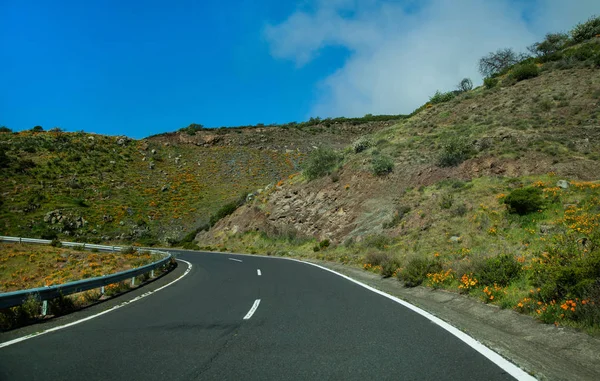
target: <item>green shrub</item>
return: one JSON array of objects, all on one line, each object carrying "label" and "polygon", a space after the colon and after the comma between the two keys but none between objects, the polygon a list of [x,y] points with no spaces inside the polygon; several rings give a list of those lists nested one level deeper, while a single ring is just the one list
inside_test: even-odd
[{"label": "green shrub", "polygon": [[34,126],[32,129],[33,132],[42,132],[44,131],[43,127],[38,125],[39,126]]},{"label": "green shrub", "polygon": [[500,79],[496,78],[489,77],[484,79],[484,85],[486,89],[491,89],[497,86],[499,80]]},{"label": "green shrub", "polygon": [[330,174],[341,161],[341,157],[338,153],[331,149],[322,147],[320,147],[311,152],[304,165],[303,166],[303,175],[310,181]]},{"label": "green shrub", "polygon": [[512,255],[506,254],[495,257],[489,258],[482,263],[480,268],[476,270],[476,277],[482,285],[492,286],[496,284],[500,286],[507,286],[512,280],[517,278],[522,273],[522,266]]},{"label": "green shrub", "polygon": [[48,313],[55,315],[63,315],[71,312],[75,309],[75,305],[74,300],[67,296],[61,294],[56,298],[50,300],[48,304]]},{"label": "green shrub", "polygon": [[52,239],[50,245],[54,247],[58,247],[58,248],[62,247],[62,242],[56,237]]},{"label": "green shrub", "polygon": [[396,276],[402,281],[403,281],[406,287],[415,287],[421,285],[427,278],[427,274],[441,272],[442,267],[439,261],[418,257],[410,260],[407,264]]},{"label": "green shrub", "polygon": [[196,132],[201,130],[205,127],[202,126],[204,125],[198,124],[193,123],[188,126],[180,129],[179,131],[184,132],[191,136],[193,136],[197,133]]},{"label": "green shrub", "polygon": [[385,278],[388,278],[397,274],[397,271],[400,267],[400,262],[396,259],[390,256],[391,257],[388,257],[381,263],[382,269],[381,275]]},{"label": "green shrub", "polygon": [[386,229],[393,228],[397,226],[399,224],[406,214],[410,212],[410,207],[406,206],[399,206],[395,211],[393,215],[391,220],[388,222],[383,223],[383,228]]},{"label": "green shrub", "polygon": [[365,257],[364,260],[365,263],[370,264],[374,266],[383,266],[384,263],[390,261],[392,258],[391,254],[383,252],[368,252]]},{"label": "green shrub", "polygon": [[542,190],[536,187],[527,187],[513,190],[510,194],[505,197],[503,202],[507,205],[509,213],[523,215],[537,211],[543,208],[545,204],[545,200],[543,198],[543,194]]},{"label": "green shrub", "polygon": [[359,153],[373,146],[373,144],[371,140],[365,137],[361,137],[361,138],[354,142],[352,146],[352,148],[355,153]]},{"label": "green shrub", "polygon": [[565,234],[554,237],[552,242],[546,247],[544,252],[537,261],[532,261],[532,269],[529,273],[532,284],[541,289],[536,296],[544,301],[557,300],[564,298],[577,298],[581,299],[600,296],[597,292],[600,285],[600,250],[597,246],[583,256],[583,248],[579,246],[579,236]]},{"label": "green shrub", "polygon": [[594,16],[583,23],[580,23],[573,28],[570,32],[571,36],[576,43],[582,42],[586,40],[590,39],[600,34],[600,17]]},{"label": "green shrub", "polygon": [[569,43],[569,35],[562,33],[547,33],[545,38],[542,42],[536,43],[529,47],[528,50],[544,62],[555,60],[555,55]]},{"label": "green shrub", "polygon": [[466,92],[469,91],[473,89],[473,84],[470,78],[465,78],[461,80],[457,87],[458,91],[462,92]]},{"label": "green shrub", "polygon": [[190,250],[200,250],[200,247],[196,244],[193,242],[184,242],[182,246],[182,248]]},{"label": "green shrub", "polygon": [[454,92],[447,92],[443,93],[439,91],[435,91],[437,92],[431,97],[430,98],[430,103],[433,104],[437,104],[445,102],[447,102],[453,99],[456,95]]},{"label": "green shrub", "polygon": [[319,247],[322,249],[328,248],[330,245],[330,241],[329,239],[325,239],[319,242]]},{"label": "green shrub", "polygon": [[5,126],[0,126],[0,133],[12,133],[12,130],[9,128]]},{"label": "green shrub", "polygon": [[453,195],[449,193],[445,193],[444,195],[443,193],[440,203],[440,207],[443,209],[449,209],[452,207],[454,200]]},{"label": "green shrub", "polygon": [[364,247],[374,247],[380,250],[385,250],[387,247],[392,241],[393,240],[389,237],[381,234],[377,234],[373,235],[370,235],[364,238],[363,243],[362,243]]},{"label": "green shrub", "polygon": [[0,310],[0,330],[8,330],[32,323],[37,319],[41,312],[41,302],[36,295],[29,295],[27,299],[21,305]]},{"label": "green shrub", "polygon": [[472,154],[472,150],[468,141],[466,138],[456,137],[452,137],[447,140],[442,146],[442,151],[439,156],[438,161],[438,165],[442,167],[449,167],[458,165],[469,158]]},{"label": "green shrub", "polygon": [[391,158],[386,155],[375,155],[371,161],[373,174],[380,176],[387,174],[393,171],[394,163]]},{"label": "green shrub", "polygon": [[48,228],[45,228],[40,234],[40,238],[43,239],[49,240],[53,240],[57,239],[58,236],[56,232],[55,231]]},{"label": "green shrub", "polygon": [[511,77],[518,81],[520,81],[536,77],[539,75],[539,68],[533,63],[524,64],[518,65],[512,69],[511,73]]},{"label": "green shrub", "polygon": [[138,250],[132,246],[129,246],[121,248],[120,252],[123,254],[133,254]]}]

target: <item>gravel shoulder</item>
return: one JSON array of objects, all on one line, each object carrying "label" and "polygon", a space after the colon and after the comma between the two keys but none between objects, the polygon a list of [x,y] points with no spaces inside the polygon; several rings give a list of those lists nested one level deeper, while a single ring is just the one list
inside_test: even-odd
[{"label": "gravel shoulder", "polygon": [[486,304],[463,295],[440,290],[435,290],[423,287],[405,288],[396,279],[383,279],[378,275],[350,266],[325,261],[307,260],[331,269],[392,295],[400,298],[431,313],[463,331],[519,366],[540,380],[600,380],[600,339],[573,329],[539,323],[532,318],[510,310],[503,310],[496,306]]}]

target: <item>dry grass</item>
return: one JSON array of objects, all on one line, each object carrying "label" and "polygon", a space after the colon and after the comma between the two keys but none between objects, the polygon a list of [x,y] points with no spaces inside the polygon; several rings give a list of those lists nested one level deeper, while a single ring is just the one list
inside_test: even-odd
[{"label": "dry grass", "polygon": [[156,260],[155,256],[147,253],[124,254],[118,253],[94,253],[65,248],[60,248],[44,245],[22,244],[0,244],[0,292],[6,292],[52,285],[115,273],[144,265]]}]

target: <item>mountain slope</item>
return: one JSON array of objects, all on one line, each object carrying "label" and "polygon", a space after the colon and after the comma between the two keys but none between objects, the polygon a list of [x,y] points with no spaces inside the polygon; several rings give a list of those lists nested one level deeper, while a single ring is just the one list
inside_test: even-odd
[{"label": "mountain slope", "polygon": [[0,165],[2,169],[0,189],[0,234],[37,237],[72,236],[89,241],[121,241],[138,242],[147,245],[161,241],[165,243],[177,241],[185,234],[208,222],[210,216],[225,204],[278,181],[298,171],[304,156],[315,145],[331,139],[333,145],[342,146],[366,132],[372,132],[389,125],[389,121],[339,121],[326,126],[327,120],[310,126],[219,129],[206,129],[192,134],[177,132],[140,140],[83,133],[68,133],[58,130],[44,131],[0,132]]}]

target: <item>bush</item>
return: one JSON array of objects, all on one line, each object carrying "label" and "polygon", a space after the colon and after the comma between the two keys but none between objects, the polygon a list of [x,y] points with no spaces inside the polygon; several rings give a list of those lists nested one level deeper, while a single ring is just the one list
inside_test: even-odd
[{"label": "bush", "polygon": [[43,132],[44,130],[42,126],[34,126],[32,129],[33,132]]},{"label": "bush", "polygon": [[368,138],[362,137],[353,143],[352,148],[355,153],[359,153],[369,148],[373,145],[372,141]]},{"label": "bush", "polygon": [[569,35],[562,33],[550,33],[546,35],[544,41],[534,44],[527,49],[537,57],[541,58],[543,62],[544,61],[555,60],[555,55],[569,43]]},{"label": "bush", "polygon": [[486,89],[491,89],[497,86],[498,82],[499,82],[498,78],[495,78],[489,77],[484,79],[484,85]]},{"label": "bush", "polygon": [[472,154],[472,150],[466,138],[452,137],[442,146],[442,151],[439,156],[438,161],[438,165],[442,167],[449,167],[458,165],[469,158]]},{"label": "bush", "polygon": [[525,64],[519,65],[512,69],[511,73],[511,77],[518,81],[520,81],[536,77],[539,75],[539,69],[536,65],[532,63]]},{"label": "bush", "polygon": [[41,310],[41,303],[37,296],[33,295],[30,295],[21,305],[0,310],[0,330],[7,330],[12,329],[29,324],[36,320],[40,314]]},{"label": "bush", "polygon": [[449,92],[443,93],[439,91],[435,91],[437,92],[431,97],[430,98],[430,103],[433,104],[437,104],[450,101],[451,100],[455,97],[455,93],[453,92]]},{"label": "bush", "polygon": [[411,209],[407,206],[399,206],[394,213],[391,220],[388,222],[383,223],[383,228],[386,229],[393,228],[397,226],[407,213],[409,213]]},{"label": "bush", "polygon": [[460,92],[466,92],[472,90],[473,86],[471,79],[467,78],[465,78],[461,80],[457,87]]},{"label": "bush", "polygon": [[558,235],[545,249],[544,253],[536,261],[532,261],[532,270],[529,275],[533,285],[540,288],[538,298],[546,300],[559,300],[563,298],[587,298],[596,293],[600,276],[600,250],[597,248],[582,256],[583,249],[578,246],[578,235]]},{"label": "bush", "polygon": [[52,239],[50,245],[53,247],[58,247],[58,248],[62,247],[62,242],[56,237]]},{"label": "bush", "polygon": [[496,285],[503,286],[507,286],[512,280],[517,278],[522,273],[522,266],[512,255],[504,254],[496,257],[489,258],[483,263],[479,269],[476,269],[476,277],[482,285],[487,285],[491,286]]},{"label": "bush", "polygon": [[321,249],[325,249],[329,247],[330,245],[330,240],[328,239],[326,239],[319,242],[319,246]]},{"label": "bush", "polygon": [[542,190],[536,187],[529,187],[525,188],[514,189],[509,195],[505,197],[503,202],[507,205],[509,213],[523,215],[538,211],[544,207],[545,203]]},{"label": "bush", "polygon": [[48,304],[48,312],[54,315],[63,315],[72,312],[75,308],[75,303],[70,297],[60,294],[59,297],[52,299]]},{"label": "bush", "polygon": [[381,275],[385,278],[388,278],[397,275],[397,271],[400,267],[400,262],[394,258],[390,257],[387,258],[381,263],[382,269]]},{"label": "bush", "polygon": [[449,209],[452,207],[454,200],[453,195],[449,193],[446,193],[442,195],[440,203],[440,207],[443,209]]},{"label": "bush", "polygon": [[200,247],[196,244],[193,242],[184,242],[182,246],[183,249],[194,250],[200,250]]},{"label": "bush", "polygon": [[9,128],[5,126],[0,126],[0,133],[12,133],[12,130]]},{"label": "bush", "polygon": [[120,252],[123,254],[133,254],[137,251],[136,250],[133,246],[126,246],[128,247],[123,247]]},{"label": "bush", "polygon": [[205,127],[202,126],[204,125],[198,124],[193,123],[188,126],[180,129],[181,132],[184,132],[191,136],[193,136],[197,133],[196,132],[201,130]]},{"label": "bush", "polygon": [[571,37],[573,38],[574,42],[578,43],[592,38],[600,34],[600,17],[594,16],[583,23],[580,23],[573,28],[570,32]]},{"label": "bush", "polygon": [[406,287],[415,287],[421,285],[427,278],[427,274],[441,272],[442,267],[439,261],[426,259],[427,258],[413,258],[407,263],[406,267],[399,272],[397,276],[402,281],[403,281]]},{"label": "bush", "polygon": [[500,74],[519,62],[525,58],[524,55],[515,53],[512,49],[508,48],[502,49],[490,53],[479,60],[479,70],[483,77],[488,77],[495,76]]},{"label": "bush", "polygon": [[381,266],[386,262],[391,260],[391,256],[389,253],[381,252],[368,252],[364,259],[365,262],[374,266]]},{"label": "bush", "polygon": [[366,247],[374,247],[380,250],[385,250],[387,247],[392,241],[390,237],[384,235],[378,234],[374,234],[376,235],[370,235],[366,237],[363,241],[363,246]]},{"label": "bush", "polygon": [[309,181],[328,175],[332,172],[339,163],[341,159],[340,155],[332,149],[321,147],[311,152],[303,167],[303,173]]},{"label": "bush", "polygon": [[394,163],[391,158],[385,155],[377,155],[372,158],[372,171],[374,175],[381,176],[387,174],[393,171]]}]

